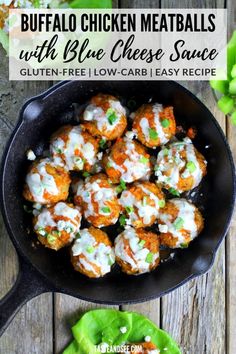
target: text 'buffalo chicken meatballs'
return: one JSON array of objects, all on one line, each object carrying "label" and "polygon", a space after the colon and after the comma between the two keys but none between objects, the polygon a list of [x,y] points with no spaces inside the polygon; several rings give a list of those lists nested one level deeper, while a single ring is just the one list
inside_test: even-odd
[{"label": "text 'buffalo chicken meatballs'", "polygon": [[131,183],[139,179],[144,178],[150,175],[151,167],[150,160],[150,156],[142,145],[134,141],[130,138],[126,136],[126,137],[118,139],[112,147],[110,153],[103,158],[103,165],[108,176],[113,183],[118,183],[122,180],[127,183]]},{"label": "text 'buffalo chicken meatballs'", "polygon": [[173,107],[169,107],[163,108],[163,106],[159,104],[153,104],[144,104],[133,114],[134,118],[133,125],[133,129],[137,135],[138,140],[147,147],[151,148],[155,148],[161,145],[165,144],[175,135],[176,131],[176,125],[175,118],[173,112]]},{"label": "text 'buffalo chicken meatballs'", "polygon": [[58,165],[54,162],[48,158],[46,158],[35,162],[32,164],[26,176],[26,182],[24,186],[23,195],[26,200],[42,204],[52,204],[61,201],[66,200],[68,196],[69,188],[71,180],[68,171],[63,167]]},{"label": "text 'buffalo chicken meatballs'", "polygon": [[112,225],[116,223],[118,219],[120,212],[120,205],[119,205],[115,189],[109,182],[107,176],[104,174],[98,174],[87,178],[84,182],[82,181],[78,183],[75,189],[75,195],[74,200],[76,205],[81,206],[83,215],[93,226],[98,227],[102,227]]},{"label": "text 'buffalo chicken meatballs'", "polygon": [[81,230],[79,235],[76,239],[72,247],[71,254],[71,259],[74,269],[79,272],[91,278],[98,278],[103,276],[111,271],[111,267],[115,262],[114,248],[113,250],[112,244],[108,237],[106,233],[99,229],[92,227],[88,228],[90,229],[85,229]]},{"label": "text 'buffalo chicken meatballs'", "polygon": [[207,163],[204,157],[201,153],[197,151],[192,142],[189,138],[185,138],[181,143],[181,141],[175,142],[166,147],[163,147],[161,151],[158,153],[157,160],[155,168],[155,174],[157,178],[157,182],[167,189],[171,189],[180,193],[191,190],[199,185],[202,179],[206,174]]},{"label": "text 'buffalo chicken meatballs'", "polygon": [[113,140],[119,137],[121,137],[127,125],[126,112],[125,108],[123,107],[118,99],[110,95],[99,94],[91,98],[91,99],[84,111],[81,118],[83,122],[82,126],[92,135],[97,137],[98,136],[106,140]]},{"label": "text 'buffalo chicken meatballs'", "polygon": [[123,191],[120,197],[119,202],[122,208],[123,213],[126,215],[126,224],[131,224],[132,226],[137,228],[151,226],[155,222],[157,218],[159,213],[159,209],[165,206],[165,198],[160,188],[153,183],[149,182],[137,182],[126,190]]},{"label": "text 'buffalo chicken meatballs'", "polygon": [[122,271],[128,274],[140,274],[144,273],[149,272],[157,267],[160,261],[159,250],[159,244],[158,237],[156,234],[147,231],[143,229],[136,229],[129,227],[116,237],[115,242],[115,248],[116,262],[121,266]]},{"label": "text 'buffalo chicken meatballs'", "polygon": [[55,161],[62,161],[69,170],[81,171],[80,170],[90,171],[97,160],[98,145],[98,141],[94,138],[87,132],[82,130],[80,126],[67,125],[62,127],[56,132],[55,132],[51,138],[50,151]]},{"label": "text 'buffalo chicken meatballs'", "polygon": [[161,244],[171,248],[186,248],[193,239],[199,235],[202,230],[204,226],[204,221],[202,216],[199,210],[191,203],[184,199],[180,198],[176,198],[168,201],[165,206],[161,211],[158,218],[160,235],[160,240]]},{"label": "text 'buffalo chicken meatballs'", "polygon": [[52,249],[57,250],[67,245],[72,242],[78,232],[80,228],[81,219],[81,215],[79,209],[72,204],[68,204],[63,202],[60,202],[50,207],[44,207],[33,220],[34,230],[36,233],[40,242],[45,246]]}]

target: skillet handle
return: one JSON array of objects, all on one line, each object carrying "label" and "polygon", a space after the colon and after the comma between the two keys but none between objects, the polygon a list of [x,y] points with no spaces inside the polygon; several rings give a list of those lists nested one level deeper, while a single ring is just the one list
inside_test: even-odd
[{"label": "skillet handle", "polygon": [[19,270],[17,278],[15,283],[11,289],[0,301],[0,337],[9,325],[13,319],[16,314],[26,302],[40,294],[54,290],[43,278],[35,269],[21,257],[19,257]]}]

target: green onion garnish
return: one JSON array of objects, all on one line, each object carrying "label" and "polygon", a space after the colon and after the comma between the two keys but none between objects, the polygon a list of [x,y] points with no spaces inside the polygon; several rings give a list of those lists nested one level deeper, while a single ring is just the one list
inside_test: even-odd
[{"label": "green onion garnish", "polygon": [[169,149],[165,148],[161,151],[163,151],[163,154],[164,156],[168,156],[169,152]]},{"label": "green onion garnish", "polygon": [[148,263],[152,263],[153,261],[154,256],[153,253],[149,252],[146,257],[145,261]]},{"label": "green onion garnish", "polygon": [[175,221],[173,225],[176,230],[178,230],[182,229],[182,228],[184,224],[184,219],[183,219],[180,217],[178,217]]},{"label": "green onion garnish", "polygon": [[186,166],[189,172],[192,173],[196,170],[196,166],[194,162],[190,161],[189,161]]},{"label": "green onion garnish", "polygon": [[90,173],[89,173],[85,171],[85,173],[84,171],[82,175],[84,176],[82,177],[89,177],[90,175]]},{"label": "green onion garnish", "polygon": [[119,186],[116,188],[116,192],[119,193],[120,193],[124,190],[126,190],[126,184],[121,178]]},{"label": "green onion garnish", "polygon": [[147,164],[149,160],[149,159],[143,156],[142,156],[139,161],[140,163]]},{"label": "green onion garnish", "polygon": [[147,204],[147,196],[144,196],[143,199],[143,206],[146,206]]},{"label": "green onion garnish", "polygon": [[109,108],[106,113],[107,118],[110,124],[113,125],[118,118],[116,114],[115,113],[114,109],[110,108]]},{"label": "green onion garnish", "polygon": [[128,214],[132,213],[134,210],[135,209],[131,206],[126,206],[125,208]]},{"label": "green onion garnish", "polygon": [[165,207],[165,200],[159,200],[158,203],[159,207],[161,208]]},{"label": "green onion garnish", "polygon": [[183,243],[179,245],[181,246],[179,247],[184,248],[188,248],[188,243]]},{"label": "green onion garnish", "polygon": [[87,252],[91,254],[94,253],[95,249],[93,246],[88,246],[86,249]]},{"label": "green onion garnish", "polygon": [[140,240],[140,242],[138,244],[139,248],[142,249],[145,243],[145,240]]},{"label": "green onion garnish", "polygon": [[99,146],[101,149],[105,149],[107,146],[107,141],[105,139],[101,139],[99,142]]},{"label": "green onion garnish", "polygon": [[77,239],[81,238],[81,236],[79,232],[77,234],[76,232],[75,238]]},{"label": "green onion garnish", "polygon": [[156,140],[157,138],[158,140],[158,134],[155,129],[151,128],[149,128],[149,135],[150,139]]},{"label": "green onion garnish", "polygon": [[180,196],[180,194],[176,189],[172,188],[171,187],[168,191],[173,195],[176,196]]},{"label": "green onion garnish", "polygon": [[47,234],[47,240],[50,244],[55,242],[57,239],[58,238],[50,234]]},{"label": "green onion garnish", "polygon": [[119,219],[120,226],[125,226],[126,224],[126,219],[125,215],[121,215]]},{"label": "green onion garnish", "polygon": [[108,207],[102,207],[101,210],[103,213],[109,214],[111,211],[112,210]]},{"label": "green onion garnish", "polygon": [[170,125],[170,120],[166,118],[165,119],[161,121],[161,125],[165,128],[169,127]]}]

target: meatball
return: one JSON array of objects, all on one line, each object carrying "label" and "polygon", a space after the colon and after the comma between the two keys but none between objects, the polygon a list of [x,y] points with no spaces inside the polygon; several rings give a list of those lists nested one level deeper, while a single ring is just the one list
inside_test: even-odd
[{"label": "meatball", "polygon": [[120,234],[119,234],[115,240],[115,251],[116,259],[117,263],[121,266],[122,271],[128,274],[140,274],[148,272],[154,269],[158,266],[160,260],[159,253],[159,244],[158,237],[156,234],[147,231],[143,229],[136,229],[129,227]]},{"label": "meatball", "polygon": [[71,180],[68,171],[63,167],[58,165],[54,162],[48,158],[47,158],[36,161],[32,164],[26,177],[26,182],[24,186],[23,194],[24,198],[29,201],[44,204],[53,204],[59,201],[67,200]]},{"label": "meatball", "polygon": [[79,170],[91,171],[92,168],[96,161],[96,155],[98,151],[98,141],[91,136],[88,132],[82,130],[81,126],[74,126],[68,125],[60,128],[51,138],[50,151],[55,160],[63,161],[68,169],[68,170],[72,170],[81,171]]},{"label": "meatball", "polygon": [[50,207],[45,207],[41,210],[37,216],[35,216],[33,222],[34,226],[34,230],[36,233],[40,242],[45,246],[52,249],[57,250],[71,243],[75,236],[78,232],[80,228],[81,216],[79,209],[71,204],[69,204],[62,202],[60,202]]},{"label": "meatball", "polygon": [[133,130],[136,132],[138,140],[147,147],[154,148],[167,143],[176,133],[176,124],[173,112],[173,107],[169,107],[163,108],[163,106],[159,104],[144,104],[134,113]]},{"label": "meatball", "polygon": [[111,268],[115,261],[114,249],[113,249],[111,241],[109,239],[107,234],[101,230],[91,227],[88,229],[84,229],[80,231],[80,234],[73,244],[71,254],[71,259],[74,269],[79,272],[91,278],[98,278],[103,276],[111,271]]},{"label": "meatball", "polygon": [[81,206],[83,215],[93,226],[98,227],[102,227],[112,225],[116,223],[118,219],[120,212],[120,207],[116,193],[114,187],[110,184],[106,175],[104,174],[98,174],[88,178],[83,182],[78,183],[74,200],[76,205]]},{"label": "meatball", "polygon": [[160,240],[161,244],[171,248],[186,248],[193,239],[199,235],[202,230],[204,226],[204,221],[202,216],[199,210],[191,203],[184,199],[180,198],[176,198],[168,201],[165,207],[161,210],[158,218],[160,235]]},{"label": "meatball", "polygon": [[151,170],[150,157],[145,148],[140,144],[134,141],[127,137],[121,138],[123,139],[118,139],[111,149],[110,153],[104,157],[103,162],[104,167],[106,172],[110,179],[114,183],[118,183],[122,180],[127,183],[131,183],[139,179],[149,176]]},{"label": "meatball", "polygon": [[167,147],[163,147],[157,156],[157,160],[155,168],[155,174],[157,178],[157,182],[163,185],[167,189],[174,192],[173,194],[176,194],[191,190],[192,189],[199,185],[202,179],[206,174],[206,169],[207,163],[202,154],[196,150],[192,142],[189,138],[185,138],[182,142],[176,142],[171,144]]},{"label": "meatball", "polygon": [[150,342],[145,342],[141,343],[133,343],[128,345],[129,349],[129,351],[125,353],[130,354],[160,354],[160,352],[156,345]]},{"label": "meatball", "polygon": [[92,97],[88,105],[85,109],[82,116],[83,126],[86,129],[94,136],[98,136],[106,140],[113,140],[119,137],[121,137],[127,125],[126,112],[125,108],[123,107],[118,99],[110,95],[99,94],[93,97]]},{"label": "meatball", "polygon": [[165,205],[165,201],[164,196],[160,188],[153,183],[149,182],[138,182],[131,186],[122,192],[119,202],[125,215],[127,216],[126,221],[127,224],[131,224],[132,226],[137,228],[151,226],[156,220],[159,213],[159,209]]}]

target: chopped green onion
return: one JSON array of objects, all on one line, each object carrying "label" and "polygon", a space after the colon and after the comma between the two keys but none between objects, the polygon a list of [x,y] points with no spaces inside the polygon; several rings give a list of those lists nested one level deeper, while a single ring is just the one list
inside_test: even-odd
[{"label": "chopped green onion", "polygon": [[57,239],[58,238],[50,234],[47,235],[47,240],[50,244],[54,243]]},{"label": "chopped green onion", "polygon": [[91,254],[94,253],[95,249],[93,246],[88,246],[86,249],[87,252]]},{"label": "chopped green onion", "polygon": [[76,232],[75,238],[77,239],[81,238],[81,236],[79,232],[77,234]]},{"label": "chopped green onion", "polygon": [[180,196],[180,194],[176,189],[172,188],[171,187],[168,191],[173,195],[176,196]]},{"label": "chopped green onion", "polygon": [[112,167],[112,163],[110,162],[108,162],[106,166],[107,168],[111,168]]},{"label": "chopped green onion", "polygon": [[108,265],[112,266],[114,263],[115,261],[109,254],[108,259]]},{"label": "chopped green onion", "polygon": [[149,128],[149,135],[150,139],[157,140],[158,138],[158,134],[155,129],[151,128]]},{"label": "chopped green onion", "polygon": [[165,207],[165,200],[159,200],[158,203],[159,207],[161,208]]},{"label": "chopped green onion", "polygon": [[147,204],[147,196],[144,196],[143,199],[143,206],[146,206]]},{"label": "chopped green onion", "polygon": [[183,243],[179,245],[181,246],[179,247],[184,248],[188,248],[188,243]]},{"label": "chopped green onion", "polygon": [[232,98],[229,96],[222,96],[218,101],[218,106],[223,113],[226,114],[230,113],[232,110],[234,106],[234,102],[233,98]]},{"label": "chopped green onion", "polygon": [[145,261],[148,263],[152,263],[153,261],[154,256],[153,253],[149,252],[146,257]]},{"label": "chopped green onion", "polygon": [[112,109],[111,107],[107,109],[106,114],[108,116],[109,116],[115,112],[113,108]]},{"label": "chopped green onion", "polygon": [[161,151],[163,151],[163,155],[166,156],[170,155],[169,154],[169,149],[165,148]]},{"label": "chopped green onion", "polygon": [[140,163],[147,164],[149,161],[149,159],[143,156],[142,156],[139,161]]},{"label": "chopped green onion", "polygon": [[119,222],[121,226],[125,226],[126,224],[126,219],[125,215],[121,215],[119,219]]},{"label": "chopped green onion", "polygon": [[89,177],[90,175],[90,173],[89,173],[85,171],[85,173],[84,171],[82,175],[84,176],[82,177]]},{"label": "chopped green onion", "polygon": [[184,224],[184,219],[183,219],[180,217],[178,217],[175,221],[173,225],[176,230],[178,230],[182,229],[182,228]]},{"label": "chopped green onion", "polygon": [[116,114],[115,115],[115,111],[111,108],[109,108],[106,113],[108,120],[111,125],[113,125],[118,118]]},{"label": "chopped green onion", "polygon": [[105,149],[107,146],[107,141],[105,139],[101,139],[99,142],[99,146],[101,149]]},{"label": "chopped green onion", "polygon": [[192,173],[195,171],[196,171],[196,166],[194,162],[190,161],[189,161],[186,166],[189,172]]},{"label": "chopped green onion", "polygon": [[145,243],[145,240],[140,240],[140,242],[138,244],[139,248],[142,249]]},{"label": "chopped green onion", "polygon": [[101,210],[103,213],[109,214],[111,211],[112,210],[108,207],[102,207]]},{"label": "chopped green onion", "polygon": [[165,119],[161,121],[161,125],[165,128],[169,127],[170,125],[170,120],[169,119]]},{"label": "chopped green onion", "polygon": [[125,208],[128,214],[132,213],[134,210],[135,209],[131,206],[126,206]]},{"label": "chopped green onion", "polygon": [[126,190],[126,184],[121,178],[119,186],[116,188],[116,192],[119,193],[120,193],[124,190]]}]

